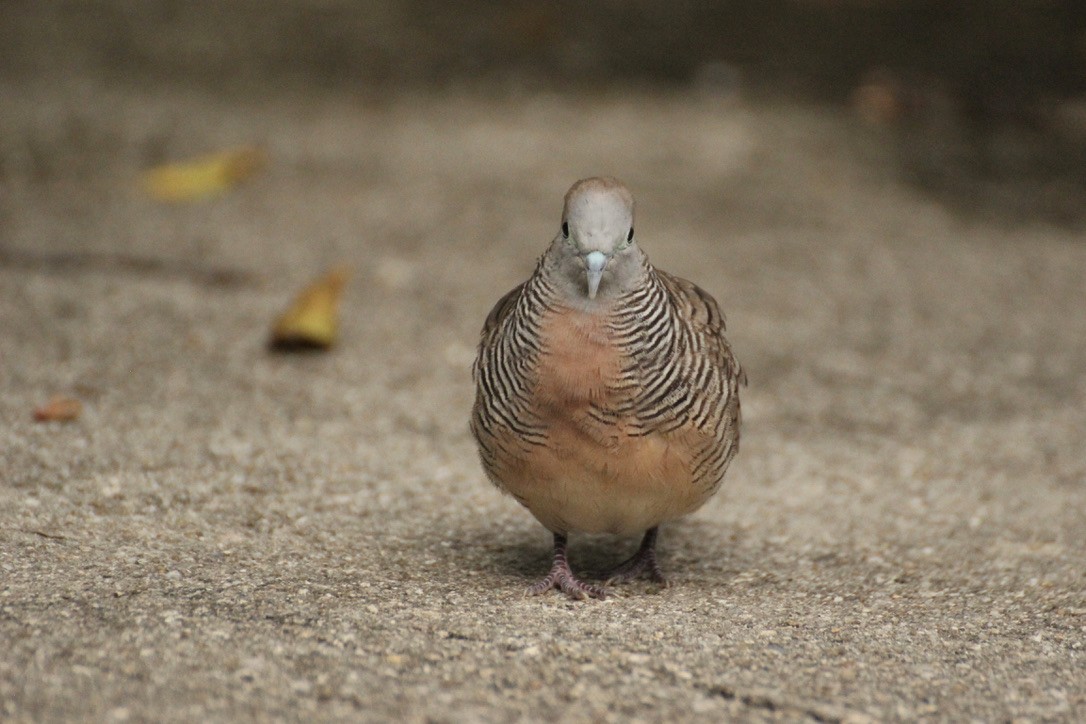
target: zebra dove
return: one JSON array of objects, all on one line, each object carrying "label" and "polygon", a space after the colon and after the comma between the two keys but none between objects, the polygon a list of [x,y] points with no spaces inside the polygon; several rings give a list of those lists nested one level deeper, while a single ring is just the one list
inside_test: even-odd
[{"label": "zebra dove", "polygon": [[695,284],[652,267],[634,235],[634,199],[626,187],[615,178],[589,178],[576,182],[566,194],[560,230],[528,280],[501,297],[486,319],[472,374],[477,390],[470,426],[486,473],[495,485],[523,504],[554,536],[554,560],[549,575],[528,590],[537,595],[555,587],[572,598],[605,598],[607,589],[578,580],[569,565],[565,552],[569,533],[645,533],[638,552],[606,576],[608,584],[645,574],[666,585],[656,558],[655,545],[659,525],[695,511],[716,492],[738,448],[740,427],[739,383],[746,379],[724,335],[724,317],[714,299]]}]

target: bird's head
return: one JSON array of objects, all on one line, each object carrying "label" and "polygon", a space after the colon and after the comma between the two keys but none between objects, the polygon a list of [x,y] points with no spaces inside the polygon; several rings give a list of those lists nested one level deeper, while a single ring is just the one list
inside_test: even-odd
[{"label": "bird's head", "polygon": [[627,290],[637,278],[642,268],[642,253],[637,247],[634,234],[634,200],[630,192],[621,181],[611,177],[593,177],[577,181],[566,194],[560,230],[553,242],[548,254],[572,289],[594,300],[598,293],[609,298]]}]

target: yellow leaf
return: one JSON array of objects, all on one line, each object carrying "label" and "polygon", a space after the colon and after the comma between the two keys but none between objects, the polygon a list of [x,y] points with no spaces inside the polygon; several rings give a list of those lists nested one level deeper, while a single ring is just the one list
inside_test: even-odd
[{"label": "yellow leaf", "polygon": [[334,343],[338,329],[338,308],[343,289],[349,277],[348,269],[341,266],[330,271],[301,291],[288,308],[275,322],[268,347],[277,351],[291,351],[313,349],[326,349]]},{"label": "yellow leaf", "polygon": [[146,172],[143,178],[143,189],[154,199],[165,202],[181,202],[194,200],[222,192],[248,178],[264,166],[267,159],[264,151],[256,147],[246,147],[205,156],[181,163],[161,165]]}]

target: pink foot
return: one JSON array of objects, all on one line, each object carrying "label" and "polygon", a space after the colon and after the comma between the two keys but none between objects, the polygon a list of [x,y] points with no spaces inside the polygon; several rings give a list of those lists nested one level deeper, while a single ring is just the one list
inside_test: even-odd
[{"label": "pink foot", "polygon": [[587,598],[605,599],[607,594],[604,588],[582,582],[575,577],[568,563],[566,552],[567,539],[565,535],[554,533],[554,560],[551,570],[543,580],[529,588],[527,592],[530,595],[539,595],[547,592],[552,589],[560,590],[572,599],[577,600],[583,600]]},{"label": "pink foot", "polygon": [[638,551],[630,558],[609,571],[599,576],[608,584],[632,580],[646,573],[651,580],[665,587],[669,585],[669,582],[662,572],[657,561],[655,549],[655,542],[659,528],[652,528],[646,532]]}]

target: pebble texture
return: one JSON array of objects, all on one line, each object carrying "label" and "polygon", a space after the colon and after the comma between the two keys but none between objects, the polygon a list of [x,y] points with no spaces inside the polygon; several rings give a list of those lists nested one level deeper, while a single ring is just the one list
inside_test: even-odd
[{"label": "pebble texture", "polygon": [[[1083,720],[1086,712],[1086,247],[1080,233],[1033,224],[999,225],[944,208],[891,177],[878,134],[827,112],[671,94],[499,100],[467,94],[367,102],[323,95],[235,99],[160,87],[135,91],[69,79],[0,86],[0,699],[0,718],[14,721],[272,719],[655,721]],[[481,322],[497,296],[526,277],[553,230],[557,199],[573,179],[602,172],[624,177],[639,198],[641,243],[656,263],[707,288],[729,313],[729,337],[748,372],[743,446],[719,495],[689,520],[663,528],[658,550],[675,586],[630,583],[603,603],[521,595],[550,559],[550,538],[530,516],[484,480],[466,424],[473,394],[469,370]],[[269,150],[269,170],[224,197],[188,206],[162,206],[140,196],[135,180],[148,164],[257,141]],[[268,326],[300,285],[340,260],[352,265],[339,346],[329,355],[271,356],[263,349]],[[629,555],[637,539],[574,539],[574,566],[589,571]],[[33,422],[32,409],[59,391],[82,399],[84,415],[72,424]]]}]

